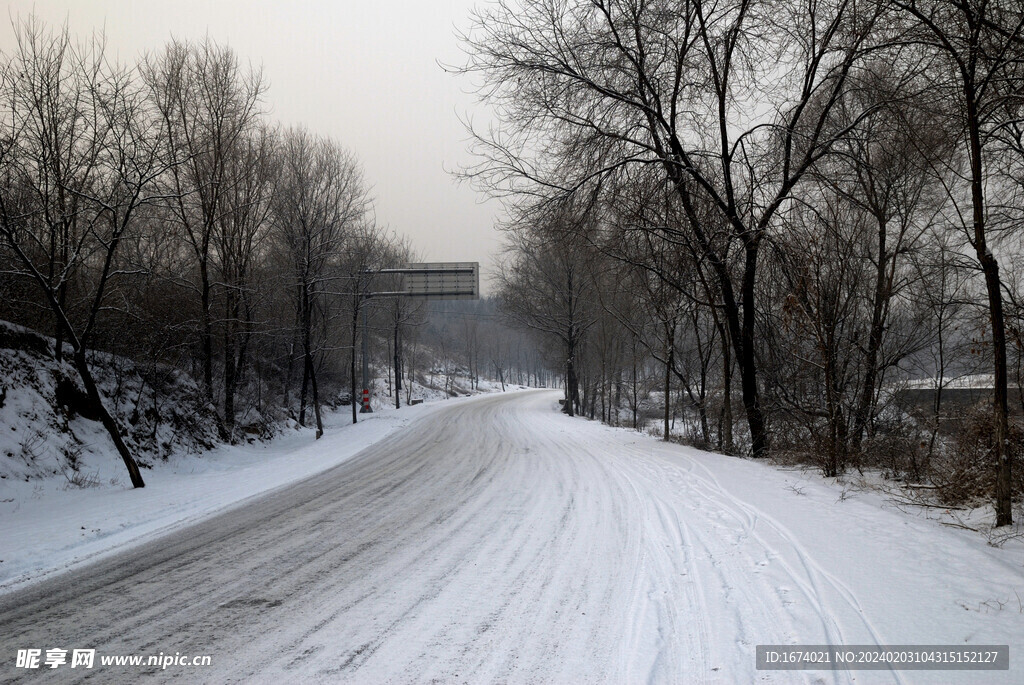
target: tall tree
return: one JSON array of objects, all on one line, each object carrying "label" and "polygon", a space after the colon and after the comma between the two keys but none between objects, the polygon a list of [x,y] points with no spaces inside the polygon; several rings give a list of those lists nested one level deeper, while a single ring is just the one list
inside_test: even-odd
[{"label": "tall tree", "polygon": [[369,199],[360,168],[352,155],[330,140],[317,137],[300,128],[286,131],[280,150],[281,176],[273,207],[275,234],[289,261],[289,290],[294,296],[298,337],[301,346],[303,375],[299,421],[304,424],[307,387],[311,388],[313,410],[317,427],[317,439],[323,432],[317,370],[324,341],[318,338],[328,314],[328,294],[338,289],[339,271],[358,241],[369,207]]},{"label": "tall tree", "polygon": [[189,285],[198,295],[200,307],[200,352],[203,384],[208,398],[214,404],[214,307],[215,285],[220,282],[220,274],[214,273],[216,236],[222,216],[233,209],[227,205],[233,197],[229,168],[239,159],[248,143],[248,135],[256,131],[265,85],[260,70],[244,69],[230,48],[206,39],[198,43],[171,41],[163,51],[146,59],[142,68],[152,101],[159,112],[170,170],[165,179],[169,207],[181,233],[194,255],[197,282]]},{"label": "tall tree", "polygon": [[542,224],[521,226],[512,232],[515,248],[509,263],[500,276],[502,307],[516,323],[560,342],[566,383],[565,412],[572,416],[580,411],[580,400],[578,372],[578,356],[585,333],[594,323],[594,307],[596,303],[591,296],[593,257],[585,242],[559,224],[573,219],[561,212],[541,219]]},{"label": "tall tree", "polygon": [[987,157],[998,140],[994,135],[1019,116],[1024,80],[1024,6],[1013,0],[892,0],[893,5],[901,10],[910,22],[911,34],[925,53],[935,58],[932,74],[934,86],[957,105],[950,109],[951,128],[959,134],[960,144],[969,163],[970,217],[964,226],[967,239],[973,249],[984,277],[991,328],[994,380],[993,384],[994,442],[997,472],[995,494],[996,526],[1012,524],[1012,454],[1009,445],[1007,338],[999,260],[993,252],[998,233],[998,224],[989,212]]},{"label": "tall tree", "polygon": [[[498,105],[502,127],[477,139],[482,164],[466,173],[499,192],[549,196],[588,190],[634,164],[660,168],[690,221],[686,227],[712,267],[721,295],[724,316],[740,373],[742,394],[754,456],[767,454],[768,435],[759,393],[756,356],[757,270],[762,242],[776,215],[812,164],[845,132],[829,126],[829,114],[870,37],[879,9],[843,0],[798,4],[771,1],[640,0],[533,0],[519,4],[503,0],[478,14],[475,26],[465,40],[472,57],[466,70],[484,76],[482,96]],[[711,232],[699,215],[704,202],[716,210],[722,232]]]},{"label": "tall tree", "polygon": [[230,152],[229,159],[225,166],[223,195],[224,207],[217,218],[212,239],[214,262],[220,275],[219,284],[222,290],[223,378],[223,412],[225,429],[229,439],[233,439],[236,409],[236,392],[248,361],[249,346],[255,323],[254,312],[257,289],[257,270],[263,244],[270,231],[270,214],[273,198],[276,194],[279,166],[276,151],[276,133],[265,125],[244,135]]},{"label": "tall tree", "polygon": [[122,274],[118,266],[119,246],[137,227],[140,211],[155,198],[157,177],[167,170],[161,152],[162,138],[149,113],[143,93],[135,86],[132,70],[107,62],[100,37],[81,45],[73,43],[66,29],[56,33],[48,32],[34,18],[15,24],[17,47],[0,65],[0,99],[4,116],[0,131],[0,235],[13,258],[12,276],[34,282],[56,321],[58,357],[65,342],[71,346],[74,364],[92,404],[127,469],[134,488],[145,486],[137,465],[123,439],[120,428],[108,410],[89,366],[89,352],[112,287]]}]

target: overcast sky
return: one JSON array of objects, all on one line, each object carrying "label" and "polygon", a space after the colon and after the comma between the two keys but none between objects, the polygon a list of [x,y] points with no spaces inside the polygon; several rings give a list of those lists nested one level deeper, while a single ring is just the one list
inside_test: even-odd
[{"label": "overcast sky", "polygon": [[[431,261],[480,261],[486,278],[490,261],[501,241],[493,226],[500,204],[485,199],[445,172],[468,161],[466,133],[458,118],[470,114],[475,121],[488,117],[468,91],[466,79],[446,73],[439,65],[463,62],[455,30],[467,27],[473,0],[398,1],[394,0],[329,0],[290,2],[283,0],[15,0],[6,3],[11,18],[33,13],[52,26],[67,22],[73,34],[84,36],[94,30],[105,30],[109,49],[124,61],[133,61],[144,52],[159,50],[171,36],[194,40],[206,35],[233,48],[242,60],[262,66],[270,85],[266,100],[272,118],[286,125],[303,123],[313,132],[330,135],[353,150],[361,159],[368,183],[372,185],[378,221],[411,240],[424,259]],[[10,19],[0,18],[0,44],[6,51],[13,43]]]}]

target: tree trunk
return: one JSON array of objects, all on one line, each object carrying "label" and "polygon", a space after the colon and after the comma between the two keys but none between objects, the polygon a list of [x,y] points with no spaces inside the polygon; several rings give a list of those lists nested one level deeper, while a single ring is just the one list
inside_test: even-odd
[{"label": "tree trunk", "polygon": [[[59,364],[63,359],[64,331],[59,321],[56,326],[55,337],[55,359]],[[58,293],[58,301],[62,311],[67,311],[66,306],[66,293],[67,289],[66,282],[63,282]]]},{"label": "tree trunk", "polygon": [[[316,439],[319,439],[323,433],[323,427],[321,417],[321,411],[319,403],[318,387],[312,349],[311,338],[311,332],[310,311],[307,307],[304,324],[305,328],[303,335],[304,359],[305,370],[304,375],[309,381],[312,392],[312,405],[317,427]],[[300,417],[305,418],[301,412]],[[305,397],[305,390],[303,394]]]},{"label": "tree trunk", "polygon": [[356,362],[356,349],[358,333],[359,305],[354,306],[351,330],[351,349],[350,360],[351,394],[352,424],[357,423],[358,410],[357,406],[361,401],[361,396],[357,395]]},{"label": "tree trunk", "polygon": [[300,426],[305,426],[305,418],[307,402],[307,394],[309,383],[309,378],[308,367],[305,363],[305,353],[303,350],[303,374],[300,391],[300,408],[298,422]]},{"label": "tree trunk", "polygon": [[742,235],[745,260],[739,300],[736,299],[732,276],[728,266],[713,248],[708,238],[700,228],[700,219],[693,204],[693,200],[679,169],[667,163],[666,169],[693,227],[701,249],[713,268],[719,287],[730,339],[734,349],[741,378],[741,394],[751,438],[753,456],[758,459],[768,455],[768,436],[757,385],[757,368],[754,344],[756,321],[755,299],[756,271],[761,234],[744,229]]},{"label": "tree trunk", "polygon": [[674,365],[674,330],[670,329],[667,336],[667,346],[666,365],[664,381],[664,415],[663,419],[664,423],[663,438],[666,442],[670,440],[671,375],[671,371]]},{"label": "tree trunk", "polygon": [[933,402],[933,424],[926,458],[929,465],[934,454],[935,445],[940,426],[940,422],[945,371],[944,336],[944,323],[942,314],[940,312],[937,322],[938,364],[937,380]]},{"label": "tree trunk", "polygon": [[979,246],[979,258],[985,278],[991,315],[994,368],[993,408],[994,412],[994,436],[997,474],[995,494],[996,526],[1012,525],[1012,465],[1008,442],[1009,431],[1008,420],[1008,378],[1005,324],[998,264],[994,256],[986,250],[983,254]]},{"label": "tree trunk", "polygon": [[297,346],[297,333],[300,322],[297,314],[293,336],[288,346],[288,354],[286,371],[283,394],[283,405],[286,410],[290,411],[290,393],[293,376],[295,361],[295,354]]},{"label": "tree trunk", "polygon": [[74,361],[90,401],[99,415],[102,423],[112,440],[128,471],[132,485],[136,488],[146,487],[137,464],[131,455],[121,436],[116,422],[107,410],[88,366],[84,347],[79,347],[74,353]]},{"label": "tree trunk", "polygon": [[865,365],[865,376],[861,395],[855,415],[851,449],[854,459],[859,458],[864,432],[871,423],[877,375],[878,356],[881,348],[885,319],[884,314],[888,298],[886,272],[888,263],[887,254],[887,224],[884,218],[879,218],[878,237],[878,248],[879,252],[873,301],[872,316]]},{"label": "tree trunk", "polygon": [[213,385],[212,358],[213,354],[212,327],[210,316],[211,296],[211,288],[208,273],[207,265],[204,260],[200,265],[201,281],[201,320],[202,327],[201,336],[204,390],[210,403],[214,405]]},{"label": "tree trunk", "polygon": [[237,307],[234,302],[234,296],[228,292],[226,296],[226,309],[227,319],[224,323],[224,376],[223,380],[224,412],[224,425],[229,441],[233,441],[235,418],[236,358],[234,327],[237,316]]},{"label": "tree trunk", "polygon": [[316,439],[320,439],[324,432],[323,427],[315,366],[311,350],[307,350],[305,358],[305,363],[307,367],[312,391],[312,402],[316,423]]},{"label": "tree trunk", "polygon": [[301,389],[300,401],[299,424],[305,427],[305,420],[307,401],[307,392],[310,380],[310,367],[309,362],[311,329],[308,284],[303,284],[300,296],[300,313],[301,337],[303,353],[303,377]]},{"label": "tree trunk", "polygon": [[992,328],[994,380],[993,388],[994,436],[996,463],[995,510],[997,527],[1012,524],[1012,465],[1008,442],[1009,433],[1008,418],[1008,376],[1005,322],[998,262],[987,246],[985,222],[981,139],[976,94],[968,85],[966,96],[971,159],[974,247],[985,278]]},{"label": "tree trunk", "polygon": [[738,361],[740,369],[742,397],[752,442],[752,457],[757,458],[766,457],[768,452],[768,440],[767,431],[761,407],[757,381],[756,357],[754,350],[755,328],[755,272],[758,253],[758,244],[756,240],[748,242],[745,248],[745,268],[741,294],[743,306],[742,317],[741,345],[738,351]]},{"label": "tree trunk", "polygon": [[732,369],[731,351],[727,339],[723,336],[723,446],[726,454],[734,454],[732,401],[731,397]]},{"label": "tree trunk", "polygon": [[636,344],[634,339],[632,354],[632,371],[631,394],[632,424],[632,429],[637,431],[638,427],[638,374],[637,365]]},{"label": "tree trunk", "polygon": [[577,387],[577,380],[574,365],[574,351],[572,343],[567,343],[568,351],[566,366],[566,397],[564,406],[564,410],[570,417],[575,415],[574,408],[575,400],[578,394]]}]

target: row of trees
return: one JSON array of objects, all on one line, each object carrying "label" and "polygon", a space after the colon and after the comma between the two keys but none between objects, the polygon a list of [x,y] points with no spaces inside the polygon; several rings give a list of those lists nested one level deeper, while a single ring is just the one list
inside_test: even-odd
[{"label": "row of trees", "polygon": [[133,65],[118,64],[105,53],[102,38],[78,42],[66,30],[52,31],[32,18],[15,23],[16,43],[0,57],[0,317],[52,334],[58,361],[68,355],[137,487],[144,485],[139,469],[92,376],[89,359],[95,349],[123,354],[156,370],[176,367],[194,375],[219,419],[223,439],[234,440],[241,431],[263,431],[287,414],[316,424],[318,438],[323,430],[321,403],[356,396],[356,345],[361,310],[371,308],[375,332],[412,324],[411,310],[395,313],[389,304],[364,298],[372,284],[367,272],[411,260],[411,248],[374,223],[369,192],[356,158],[336,142],[300,128],[280,128],[264,115],[266,84],[259,70],[242,65],[231,49],[208,40],[196,43],[174,41]]},{"label": "row of trees", "polygon": [[560,366],[556,363],[561,351],[545,350],[545,341],[515,326],[510,326],[498,296],[484,296],[480,300],[468,301],[432,302],[426,313],[422,330],[413,329],[410,333],[416,341],[430,350],[430,365],[450,376],[458,375],[468,377],[471,389],[479,389],[480,379],[496,382],[504,391],[508,385],[545,387],[554,385]]},{"label": "row of trees", "polygon": [[[937,377],[935,420],[927,451],[952,447],[936,440],[942,381],[984,356],[991,381],[991,438],[984,460],[990,465],[997,526],[1012,523],[1013,483],[1009,372],[1020,367],[1021,294],[1013,264],[1020,245],[1024,180],[1024,9],[1016,2],[993,0],[881,0],[793,3],[774,0],[531,0],[513,3],[500,0],[481,10],[464,40],[471,59],[464,70],[480,77],[483,98],[495,105],[500,124],[475,138],[480,163],[464,174],[509,202],[511,248],[503,297],[511,314],[562,347],[568,411],[593,410],[624,377],[661,366],[668,438],[669,400],[675,387],[697,413],[704,439],[758,456],[812,444],[831,475],[897,439],[885,430],[894,379]],[[733,414],[744,417],[745,432],[733,434]]]}]

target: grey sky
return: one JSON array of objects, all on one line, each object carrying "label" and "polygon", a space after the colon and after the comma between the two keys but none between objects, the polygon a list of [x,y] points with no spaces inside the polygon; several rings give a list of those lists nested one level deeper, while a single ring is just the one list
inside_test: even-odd
[{"label": "grey sky", "polygon": [[[463,57],[455,36],[456,27],[466,28],[473,0],[414,2],[397,0],[292,2],[285,0],[44,0],[7,1],[8,12],[13,18],[34,13],[50,25],[68,24],[73,34],[82,36],[104,28],[110,50],[126,62],[163,46],[170,36],[193,39],[207,35],[232,47],[242,60],[262,66],[270,84],[267,100],[271,117],[287,125],[303,123],[312,131],[334,137],[359,155],[368,182],[373,186],[377,219],[399,234],[409,236],[424,259],[434,261],[481,261],[485,280],[501,238],[492,228],[500,204],[487,201],[466,185],[459,186],[446,170],[467,162],[466,133],[457,116],[471,114],[477,121],[483,116],[463,78],[445,73],[436,63],[461,63]],[[9,19],[0,19],[0,45],[6,50],[13,42]]]}]

